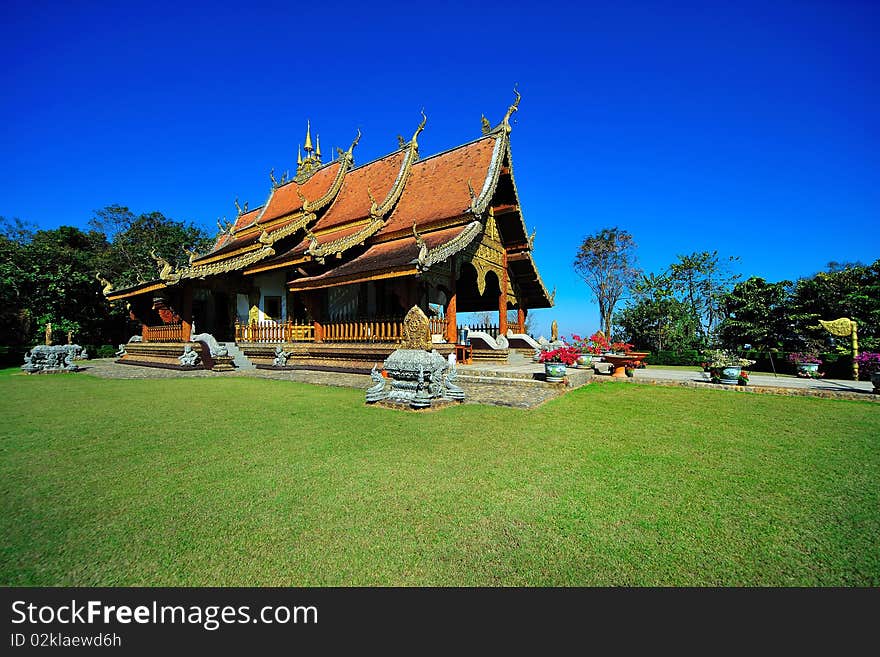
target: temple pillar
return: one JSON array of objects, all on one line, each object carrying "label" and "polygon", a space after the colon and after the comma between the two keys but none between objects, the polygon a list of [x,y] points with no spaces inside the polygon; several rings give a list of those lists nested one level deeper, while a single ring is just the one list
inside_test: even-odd
[{"label": "temple pillar", "polygon": [[181,333],[183,341],[188,341],[192,332],[192,325],[193,319],[192,315],[193,297],[193,288],[188,285],[182,289],[182,295],[180,315],[181,321]]},{"label": "temple pillar", "polygon": [[456,284],[454,256],[450,261],[451,269],[449,293],[444,313],[446,318],[446,329],[445,338],[447,342],[453,344],[457,343],[457,326],[456,313],[457,305]]},{"label": "temple pillar", "polygon": [[527,309],[523,308],[520,305],[517,309],[517,332],[521,334],[525,334],[525,325],[527,314]]},{"label": "temple pillar", "polygon": [[313,291],[301,293],[301,300],[308,314],[312,320],[315,342],[323,342],[324,334],[320,313],[320,305],[317,296],[320,293]]},{"label": "temple pillar", "polygon": [[499,307],[499,334],[506,335],[508,329],[507,312],[508,279],[507,266],[507,255],[505,250],[502,259],[502,274],[500,282]]}]

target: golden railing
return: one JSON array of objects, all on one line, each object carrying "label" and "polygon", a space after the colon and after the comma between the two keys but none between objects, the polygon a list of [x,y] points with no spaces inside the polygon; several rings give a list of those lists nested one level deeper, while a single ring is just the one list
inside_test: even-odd
[{"label": "golden railing", "polygon": [[323,338],[325,342],[399,342],[402,338],[403,319],[394,319],[392,320],[368,320],[344,322],[334,322],[323,325]]},{"label": "golden railing", "polygon": [[166,325],[148,326],[144,326],[142,332],[142,338],[144,342],[182,342],[182,324],[164,324]]},{"label": "golden railing", "polygon": [[310,322],[289,320],[285,322],[274,322],[268,321],[243,324],[236,322],[235,327],[235,342],[306,342],[314,340],[314,325]]},{"label": "golden railing", "polygon": [[430,318],[429,321],[430,330],[431,334],[436,334],[445,335],[447,326],[447,322],[446,318]]}]

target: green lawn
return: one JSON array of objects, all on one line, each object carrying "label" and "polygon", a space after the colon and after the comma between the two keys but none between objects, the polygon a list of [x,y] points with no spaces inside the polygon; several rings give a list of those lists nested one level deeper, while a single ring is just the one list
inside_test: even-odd
[{"label": "green lawn", "polygon": [[110,381],[82,375],[30,376],[0,375],[0,487],[2,491],[0,585],[880,585],[880,408],[877,404],[609,383],[584,387],[532,411],[470,405],[419,415],[363,406],[363,392],[249,378]]}]

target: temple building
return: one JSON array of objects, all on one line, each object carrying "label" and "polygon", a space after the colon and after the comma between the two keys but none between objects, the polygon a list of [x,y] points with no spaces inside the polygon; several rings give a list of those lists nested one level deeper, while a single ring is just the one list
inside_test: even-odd
[{"label": "temple building", "polygon": [[[460,337],[456,313],[478,311],[498,312],[496,336],[522,335],[528,310],[553,306],[532,258],[533,232],[530,237],[522,214],[513,173],[510,149],[510,118],[519,104],[519,95],[495,128],[484,118],[480,137],[436,155],[420,157],[418,138],[427,124],[425,114],[409,140],[398,136],[399,148],[383,157],[355,167],[354,154],[361,132],[345,152],[339,148],[333,161],[324,162],[319,139],[313,141],[309,124],[293,178],[271,176],[272,184],[266,202],[257,208],[239,207],[235,221],[222,226],[210,253],[190,254],[189,265],[178,269],[154,254],[159,268],[158,279],[123,289],[104,288],[108,300],[127,302],[132,318],[142,322],[142,342],[130,344],[120,362],[159,366],[176,363],[182,345],[190,344],[210,366],[212,358],[196,335],[210,334],[219,343],[233,343],[257,365],[282,365],[363,371],[394,349],[406,311],[417,305],[430,317],[431,332],[440,352],[451,351]],[[491,346],[497,358],[509,340]]]}]

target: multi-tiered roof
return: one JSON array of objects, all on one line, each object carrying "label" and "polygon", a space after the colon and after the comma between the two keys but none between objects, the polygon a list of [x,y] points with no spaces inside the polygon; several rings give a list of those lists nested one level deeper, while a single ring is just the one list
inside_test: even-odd
[{"label": "multi-tiered roof", "polygon": [[321,163],[320,141],[313,150],[309,125],[305,142],[305,158],[298,152],[297,175],[292,179],[274,180],[266,204],[254,209],[240,208],[234,223],[222,227],[211,252],[191,258],[189,266],[176,269],[165,266],[160,280],[111,293],[109,299],[132,296],[190,279],[200,279],[236,271],[246,275],[284,268],[292,272],[287,286],[293,291],[316,289],[381,278],[422,275],[438,264],[488,238],[504,250],[507,270],[519,304],[530,309],[553,305],[531,256],[533,237],[527,234],[512,173],[509,138],[511,114],[517,109],[519,97],[495,129],[484,119],[481,137],[455,148],[421,159],[417,139],[427,124],[425,115],[409,141],[399,138],[399,148],[385,156],[355,168],[353,152],[361,137],[360,132],[346,152],[339,149],[337,158],[328,164]]}]

